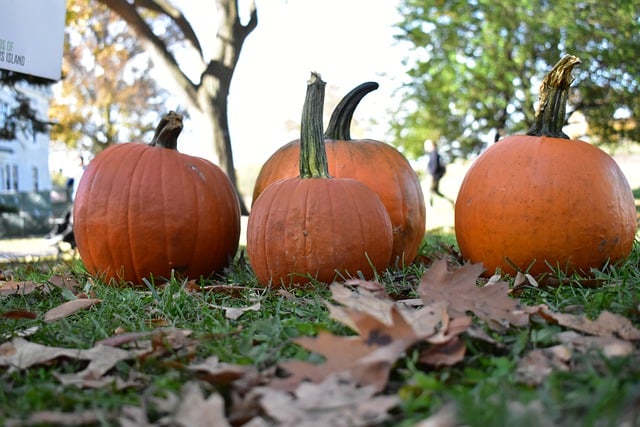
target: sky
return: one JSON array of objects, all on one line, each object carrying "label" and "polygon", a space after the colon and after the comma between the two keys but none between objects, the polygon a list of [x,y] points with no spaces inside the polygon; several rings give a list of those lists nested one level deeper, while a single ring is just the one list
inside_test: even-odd
[{"label": "sky", "polygon": [[[291,122],[299,123],[307,82],[312,71],[319,73],[327,84],[325,102],[331,109],[342,96],[359,84],[368,81],[377,81],[381,87],[365,97],[356,111],[354,120],[365,124],[375,119],[379,124],[366,130],[377,134],[358,135],[358,129],[352,129],[352,138],[365,137],[383,140],[390,115],[389,109],[395,106],[392,96],[403,80],[402,60],[407,54],[392,37],[396,30],[392,27],[399,19],[396,9],[397,1],[344,0],[257,0],[259,22],[257,28],[246,38],[233,79],[229,99],[229,122],[235,163],[237,168],[249,165],[260,165],[279,147],[299,136],[297,131],[291,128]],[[198,31],[215,29],[215,11],[208,10],[213,0],[190,0],[184,4],[193,5],[184,11]],[[180,147],[180,151],[207,156],[198,147]],[[241,0],[241,10],[248,11],[248,2]],[[191,132],[186,128],[181,139],[186,140]]]}]

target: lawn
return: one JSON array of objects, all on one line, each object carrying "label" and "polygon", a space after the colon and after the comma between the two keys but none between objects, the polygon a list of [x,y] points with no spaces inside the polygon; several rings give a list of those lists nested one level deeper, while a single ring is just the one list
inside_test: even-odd
[{"label": "lawn", "polygon": [[[609,426],[640,424],[640,292],[640,241],[626,263],[596,272],[594,279],[556,275],[550,288],[521,276],[488,285],[460,262],[451,232],[431,230],[425,240],[418,263],[381,272],[376,283],[354,280],[339,288],[321,284],[309,289],[260,289],[241,251],[225,276],[204,280],[147,280],[144,289],[114,289],[89,277],[78,259],[1,264],[0,298],[0,424],[9,426],[32,425],[249,425],[369,425],[414,426],[427,419],[440,425],[501,426],[512,423],[534,426],[562,425]],[[418,334],[411,323],[405,327],[382,325],[377,316],[384,310],[419,311],[422,306],[439,307],[442,301],[433,300],[437,287],[449,285],[443,297],[449,308],[457,306],[458,316],[436,318],[434,334]],[[312,383],[295,381],[295,360],[312,362],[301,371],[321,379]],[[519,320],[505,323],[495,312],[506,309]],[[376,352],[358,353],[364,343],[374,345]],[[463,274],[466,282],[456,289],[451,286]],[[439,276],[434,272],[443,262],[447,271]],[[486,311],[478,302],[491,306]]]},{"label": "lawn", "polygon": [[[92,425],[153,426],[503,426],[513,423],[526,426],[640,426],[640,240],[636,240],[631,256],[621,265],[609,266],[590,278],[554,274],[537,282],[526,276],[480,279],[477,267],[462,262],[452,233],[452,205],[437,198],[427,209],[428,230],[417,263],[380,272],[375,282],[351,280],[342,285],[317,284],[306,289],[265,289],[258,286],[242,247],[232,265],[222,276],[197,280],[151,278],[139,289],[109,287],[88,275],[78,257],[9,259],[0,264],[0,426]],[[443,192],[453,198],[468,165],[453,164],[443,182]],[[638,156],[619,159],[630,177],[637,203],[640,198]]]}]

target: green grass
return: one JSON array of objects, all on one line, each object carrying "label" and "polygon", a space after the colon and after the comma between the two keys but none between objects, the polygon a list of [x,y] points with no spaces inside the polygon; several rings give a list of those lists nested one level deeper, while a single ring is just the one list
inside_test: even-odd
[{"label": "green grass", "polygon": [[[0,297],[0,314],[15,310],[26,310],[40,315],[37,319],[9,319],[0,317],[0,344],[32,326],[39,329],[27,339],[37,343],[60,347],[87,348],[119,331],[145,331],[161,325],[193,330],[193,337],[198,343],[195,353],[177,351],[161,357],[117,364],[113,375],[125,379],[134,374],[144,376],[145,389],[81,389],[71,386],[62,386],[54,376],[56,372],[75,372],[83,367],[81,362],[67,361],[17,372],[0,368],[0,425],[7,419],[22,419],[34,411],[47,410],[74,412],[98,408],[105,413],[105,425],[112,425],[111,415],[118,412],[123,405],[138,405],[151,396],[163,396],[169,391],[178,393],[182,385],[194,377],[194,373],[186,369],[187,364],[215,355],[225,362],[254,366],[263,371],[289,358],[315,358],[291,342],[297,337],[313,335],[322,329],[338,334],[349,333],[345,327],[330,319],[322,301],[330,296],[328,290],[295,290],[286,298],[276,292],[255,287],[255,278],[241,256],[225,275],[199,284],[244,284],[245,288],[235,292],[188,292],[183,282],[173,279],[165,286],[150,285],[141,289],[115,289],[90,280],[80,261],[5,264],[0,267],[4,271],[11,270],[15,280],[47,281],[54,274],[72,275],[85,292],[103,300],[102,304],[47,325],[41,320],[41,314],[72,297],[68,291],[57,289],[48,294],[37,292],[21,296]],[[428,371],[417,363],[418,349],[413,350],[398,362],[385,393],[399,395],[401,402],[388,426],[411,426],[449,404],[455,405],[461,423],[468,426],[551,425],[615,426],[627,421],[632,425],[640,425],[640,355],[638,342],[631,357],[608,359],[594,351],[573,359],[570,372],[553,372],[541,386],[535,387],[522,384],[516,376],[516,364],[528,350],[552,344],[552,337],[561,327],[540,321],[525,329],[513,329],[504,334],[491,333],[499,346],[465,336],[467,354],[462,364]],[[640,326],[640,242],[636,242],[632,254],[625,263],[597,273],[599,287],[577,277],[558,277],[563,285],[545,288],[525,287],[519,296],[527,305],[546,304],[554,310],[584,313],[593,318],[605,309],[628,317],[636,326]],[[431,260],[444,256],[456,263],[455,238],[449,232],[429,232],[421,251],[423,263],[384,272],[379,278],[394,298],[414,298],[418,282]],[[248,311],[237,320],[227,320],[223,311],[210,305],[243,307],[251,305],[257,294],[261,297],[260,311]],[[149,408],[151,420],[154,408]]]}]

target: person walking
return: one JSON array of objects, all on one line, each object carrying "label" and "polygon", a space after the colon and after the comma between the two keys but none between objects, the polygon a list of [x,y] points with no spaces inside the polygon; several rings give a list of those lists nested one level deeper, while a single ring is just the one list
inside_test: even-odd
[{"label": "person walking", "polygon": [[440,190],[440,182],[446,173],[446,165],[438,151],[437,143],[428,139],[425,143],[425,150],[429,153],[428,170],[431,177],[430,190],[430,196],[429,201],[431,206],[433,206],[433,201],[434,195],[441,197],[452,203],[452,200],[445,196]]}]

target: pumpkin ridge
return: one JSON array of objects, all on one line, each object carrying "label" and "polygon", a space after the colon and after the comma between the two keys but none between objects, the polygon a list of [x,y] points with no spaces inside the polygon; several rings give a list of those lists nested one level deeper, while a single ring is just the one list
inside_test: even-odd
[{"label": "pumpkin ridge", "polygon": [[[197,255],[200,251],[201,241],[198,237],[200,234],[201,221],[199,215],[194,216],[195,223],[189,233],[194,236],[190,239],[193,243],[191,245],[192,250],[189,256],[190,261],[196,259]],[[195,210],[200,212],[201,204],[198,195],[198,190],[196,185],[183,185],[182,189],[188,187],[192,190],[189,198],[193,201]],[[217,222],[217,229],[221,228],[220,224],[222,215],[214,216],[214,217]],[[185,166],[190,167],[188,162],[192,159],[187,158],[188,161],[183,162]]]},{"label": "pumpkin ridge", "polygon": [[[119,214],[117,207],[114,209],[114,204],[122,195],[119,191],[127,191],[127,197],[131,198],[131,183],[133,179],[129,179],[126,185],[119,189],[118,181],[114,180],[110,180],[110,187],[107,199],[108,203],[105,208],[105,212],[115,212]],[[108,239],[110,247],[118,247],[121,245],[120,241],[126,241],[130,246],[130,233],[129,212],[127,212],[126,231],[124,236],[120,236],[112,231],[107,224],[108,235],[103,237]],[[139,154],[137,162],[139,162],[145,151],[136,149],[145,147],[136,147],[124,145],[115,145],[112,151],[123,151],[123,156],[129,156],[132,154]],[[108,251],[110,259],[110,265],[116,265],[123,261],[112,251]],[[118,156],[113,156],[107,157],[107,161],[103,162],[104,165],[118,164]],[[106,273],[120,278],[121,273],[120,270]],[[132,266],[135,262],[132,257],[129,262]],[[118,250],[117,253],[123,252]],[[114,197],[114,193],[118,197]],[[127,174],[129,171],[125,171]]]},{"label": "pumpkin ridge", "polygon": [[[145,277],[149,273],[140,271],[140,265],[139,258],[145,256],[144,252],[141,254],[137,244],[140,239],[137,235],[140,231],[136,224],[135,219],[140,215],[148,215],[145,211],[140,211],[141,202],[148,194],[145,187],[128,185],[129,192],[126,213],[127,218],[126,239],[127,251],[119,251],[130,256],[130,265],[133,270],[136,277]],[[162,157],[164,156],[159,155],[160,159],[156,159],[156,150],[161,149],[140,144],[139,149],[140,155],[137,161],[135,162],[136,166],[132,171],[132,175],[129,182],[144,182],[149,179],[148,170],[152,171],[159,167],[162,167]],[[158,244],[161,236],[155,235],[150,243],[145,237],[143,244]],[[128,269],[124,258],[121,263],[125,266],[125,273]],[[162,216],[163,226],[162,231],[164,234],[164,216]],[[131,208],[132,206],[139,207],[136,211]],[[150,211],[155,213],[153,206]],[[151,157],[152,161],[144,159]],[[160,201],[154,200],[155,204]],[[162,189],[160,194],[163,194]]]}]

